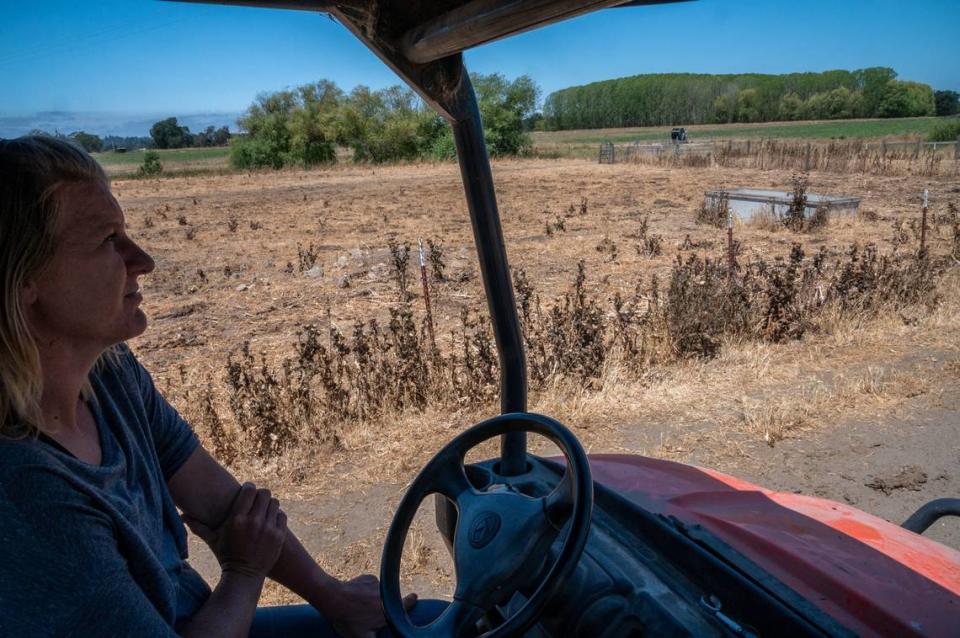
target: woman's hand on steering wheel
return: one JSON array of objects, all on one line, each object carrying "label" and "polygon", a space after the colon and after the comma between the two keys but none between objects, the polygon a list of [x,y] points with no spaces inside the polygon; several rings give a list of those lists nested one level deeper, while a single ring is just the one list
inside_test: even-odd
[{"label": "woman's hand on steering wheel", "polygon": [[[379,581],[375,575],[365,574],[347,581],[343,581],[329,591],[325,592],[323,608],[319,610],[332,625],[340,637],[347,638],[374,638],[376,631],[386,625],[380,594]],[[416,604],[417,594],[409,594],[403,598],[404,609],[408,611]]]}]

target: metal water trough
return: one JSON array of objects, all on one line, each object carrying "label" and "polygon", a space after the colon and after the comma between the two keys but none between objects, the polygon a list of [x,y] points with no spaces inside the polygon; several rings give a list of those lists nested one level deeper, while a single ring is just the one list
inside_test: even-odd
[{"label": "metal water trough", "polygon": [[[744,188],[728,190],[714,190],[705,192],[705,207],[712,208],[718,207],[724,195],[728,201],[729,210],[742,221],[746,221],[758,215],[770,214],[779,219],[787,213],[793,200],[793,193],[785,191]],[[855,216],[858,212],[861,199],[855,197],[826,195],[807,193],[804,215],[810,218],[820,206],[828,206],[831,216],[844,215]]]}]

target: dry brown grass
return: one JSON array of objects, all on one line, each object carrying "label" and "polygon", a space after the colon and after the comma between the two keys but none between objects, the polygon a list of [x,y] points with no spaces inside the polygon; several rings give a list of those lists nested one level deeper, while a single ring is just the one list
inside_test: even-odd
[{"label": "dry brown grass", "polygon": [[772,209],[759,211],[743,224],[750,228],[761,232],[774,233],[779,232],[784,230],[784,225]]},{"label": "dry brown grass", "polygon": [[[868,417],[880,422],[910,399],[939,392],[951,382],[927,370],[930,353],[946,353],[955,357],[960,343],[960,278],[955,271],[943,284],[944,303],[929,314],[907,316],[898,313],[869,320],[836,321],[832,330],[793,344],[731,344],[719,358],[665,380],[670,392],[660,387],[645,390],[638,402],[654,403],[653,412],[669,411],[674,423],[709,424],[692,432],[677,427],[670,433],[669,442],[657,455],[719,467],[759,442],[773,446],[783,439],[801,436],[806,429],[828,428],[834,423]],[[950,371],[953,359],[948,359],[941,369]]]},{"label": "dry brown grass", "polygon": [[[475,318],[483,315],[482,295],[472,257],[472,238],[455,167],[438,164],[413,167],[349,168],[116,183],[131,229],[159,259],[158,272],[146,282],[147,310],[156,318],[150,331],[134,345],[176,403],[187,406],[188,396],[202,399],[191,404],[218,415],[222,423],[219,448],[235,458],[243,451],[228,448],[240,430],[223,393],[227,356],[249,339],[254,362],[263,358],[277,377],[303,325],[315,324],[320,345],[333,352],[326,333],[332,326],[348,338],[355,319],[377,318],[383,327],[404,304],[397,297],[396,261],[387,246],[410,244],[420,235],[443,246],[444,280],[432,282],[439,348],[447,352],[458,347],[464,310]],[[696,224],[694,214],[707,187],[750,185],[787,187],[791,176],[786,172],[738,170],[664,170],[604,165],[572,161],[505,161],[496,165],[505,232],[514,268],[536,284],[534,291],[546,312],[575,280],[577,260],[584,259],[587,276],[583,280],[583,299],[595,298],[604,322],[616,318],[609,300],[633,298],[654,275],[667,282],[677,254],[722,254],[723,231]],[[853,241],[878,243],[881,251],[909,252],[912,243],[890,244],[890,220],[906,223],[919,217],[912,200],[921,186],[909,178],[812,174],[810,187],[820,191],[862,194],[873,219],[832,219],[829,230],[800,238],[812,255],[816,247],[839,254]],[[793,236],[748,223],[736,228],[741,264],[787,256]],[[360,450],[403,411],[401,404],[370,416],[358,415],[332,429],[335,446]],[[932,185],[936,210],[946,221],[951,181]],[[935,252],[950,249],[949,221],[930,234]],[[422,316],[418,286],[408,286],[415,327]],[[196,239],[185,243],[175,235],[179,219],[188,219]],[[542,226],[542,219],[562,219],[565,231],[546,236]],[[606,242],[617,246],[638,242],[638,250],[594,251]],[[308,263],[322,266],[323,276],[309,279],[300,273]],[[659,253],[640,249],[652,236],[666,248]],[[582,339],[582,333],[558,339],[556,352],[561,355],[570,338]],[[828,310],[818,320],[827,333],[834,322]],[[490,404],[462,407],[463,414],[482,413]],[[301,264],[292,273],[286,267],[289,261]],[[605,392],[611,383],[590,383]]]},{"label": "dry brown grass", "polygon": [[805,141],[778,139],[726,140],[675,149],[669,146],[657,145],[651,148],[632,144],[621,144],[614,153],[625,161],[649,166],[704,169],[714,167],[797,171],[801,172],[820,171],[836,174],[883,175],[897,175],[956,178],[960,173],[960,164],[944,149],[935,150],[927,146],[918,152],[915,147],[891,147],[872,145],[857,140]]},{"label": "dry brown grass", "polygon": [[[406,300],[400,300],[391,243],[414,246],[418,236],[443,247],[430,284],[438,347],[445,356],[463,351],[463,312],[476,327],[486,311],[459,177],[454,165],[366,167],[115,182],[115,190],[126,211],[130,230],[158,260],[157,272],[144,281],[145,309],[152,318],[151,329],[132,344],[167,396],[201,424],[200,434],[239,474],[263,481],[288,500],[330,496],[367,486],[395,485],[397,492],[441,445],[469,424],[496,413],[495,390],[476,401],[390,405],[316,428],[318,414],[287,422],[320,434],[279,456],[269,448],[270,433],[257,437],[265,454],[254,455],[231,406],[226,369],[230,352],[241,362],[242,345],[249,340],[252,359],[243,368],[250,374],[264,361],[273,378],[283,379],[283,359],[293,358],[305,325],[315,325],[318,342],[330,355],[337,347],[327,335],[333,327],[349,341],[356,320],[376,319],[387,333],[391,317],[409,305],[417,338],[424,340],[419,278],[411,268]],[[954,270],[938,288],[939,305],[907,304],[892,312],[851,312],[835,304],[823,307],[800,340],[756,340],[745,332],[719,332],[713,359],[664,357],[638,365],[607,346],[587,375],[538,373],[529,408],[555,416],[572,426],[590,452],[623,450],[718,466],[745,453],[858,414],[889,414],[913,392],[935,393],[942,380],[912,381],[911,353],[930,349],[957,353],[960,290]],[[790,189],[790,172],[747,169],[671,169],[580,161],[499,161],[494,167],[511,265],[530,282],[532,312],[560,307],[563,322],[617,324],[616,298],[635,301],[638,313],[650,305],[650,277],[657,276],[664,294],[678,257],[722,260],[726,230],[695,223],[705,189],[751,186]],[[948,204],[960,198],[956,179],[814,173],[810,176],[812,191],[859,195],[869,216],[831,219],[828,228],[800,235],[755,224],[736,225],[740,265],[787,260],[797,240],[811,260],[821,249],[841,260],[851,243],[875,243],[880,253],[905,259],[918,248],[910,223],[919,219],[918,193],[926,186],[932,191],[930,246],[933,256],[944,257],[960,245]],[[366,537],[350,539],[321,562],[343,576],[376,569],[385,520]],[[414,579],[440,579],[431,563],[440,555],[435,544],[413,538]],[[556,334],[557,355],[586,332]],[[310,278],[299,270],[309,262],[321,267],[323,275]],[[544,222],[560,219],[565,230],[545,234]],[[895,221],[905,229],[906,241],[891,242]],[[185,242],[179,216],[186,218],[195,238]],[[662,251],[640,250],[656,236]],[[289,410],[298,405],[295,393],[283,395]],[[596,251],[605,239],[619,250]],[[586,271],[577,292],[579,260]],[[477,454],[494,455],[493,443]],[[948,364],[943,379],[956,379]]]},{"label": "dry brown grass", "polygon": [[[620,365],[637,379],[688,358],[712,358],[721,352],[724,340],[783,342],[821,331],[836,321],[862,319],[909,308],[931,308],[936,302],[935,289],[943,268],[925,254],[883,256],[873,249],[853,246],[843,255],[830,256],[823,250],[807,260],[796,242],[788,259],[769,263],[759,258],[733,270],[707,258],[677,259],[662,290],[654,278],[647,288],[640,282],[632,298],[613,297],[613,319],[604,315],[604,300],[586,290],[585,266],[581,260],[573,287],[545,308],[522,270],[515,273],[532,391],[555,387],[558,380],[572,380],[593,392],[603,387],[607,369]],[[309,324],[299,331],[293,355],[271,364],[264,353],[254,354],[248,341],[226,357],[227,388],[218,390],[211,378],[202,390],[189,389],[187,416],[207,437],[214,453],[228,463],[249,454],[261,459],[281,458],[291,449],[336,450],[345,447],[349,424],[377,425],[404,412],[419,413],[426,408],[475,408],[487,405],[497,392],[498,366],[489,329],[463,312],[460,331],[445,354],[417,327],[401,275],[396,277],[401,307],[390,309],[390,324],[383,329],[374,321],[356,323],[350,337],[330,327],[326,345],[318,328]],[[225,393],[229,410],[225,418],[218,412],[216,395]],[[391,249],[397,271],[404,271],[394,244]]]}]

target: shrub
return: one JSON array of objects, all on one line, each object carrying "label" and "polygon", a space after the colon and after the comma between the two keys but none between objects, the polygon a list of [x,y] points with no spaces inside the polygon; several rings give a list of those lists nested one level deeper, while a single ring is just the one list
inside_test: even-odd
[{"label": "shrub", "polygon": [[952,202],[949,206],[950,213],[949,217],[952,235],[951,236],[951,245],[950,256],[956,261],[960,261],[960,215],[955,205]]},{"label": "shrub", "polygon": [[956,141],[960,136],[960,118],[951,118],[935,127],[928,135],[927,141]]},{"label": "shrub", "polygon": [[[937,301],[936,285],[946,263],[916,252],[882,255],[875,246],[851,246],[844,254],[828,253],[824,248],[810,257],[795,243],[788,257],[747,262],[731,274],[724,261],[693,255],[675,261],[664,291],[656,278],[638,284],[633,296],[614,295],[611,314],[604,300],[588,290],[585,266],[580,262],[572,287],[550,307],[541,309],[540,299],[523,270],[514,270],[513,279],[533,390],[546,388],[557,378],[575,379],[585,387],[596,387],[611,357],[636,374],[683,359],[715,357],[728,339],[779,342],[802,338],[807,333],[829,329],[835,317],[858,319],[919,304],[930,307]],[[337,446],[344,423],[379,418],[400,410],[423,410],[429,405],[467,407],[493,401],[499,386],[499,367],[489,323],[463,308],[459,329],[452,332],[446,352],[432,347],[408,302],[391,307],[389,321],[384,327],[375,320],[357,321],[348,335],[333,327],[325,334],[311,324],[301,329],[293,353],[272,364],[244,343],[226,359],[226,396],[229,412],[218,413],[214,397],[200,393],[188,401],[220,453],[232,458],[240,448],[230,446],[229,437],[236,433],[241,450],[268,459],[296,445],[320,444]],[[957,232],[956,212],[952,208],[942,220]],[[394,258],[406,259],[405,247],[393,245]]]},{"label": "shrub", "polygon": [[916,82],[894,80],[889,82],[877,107],[876,115],[880,117],[912,117],[934,115],[936,111],[935,100],[933,90],[927,85]]},{"label": "shrub", "polygon": [[397,85],[373,92],[368,87],[360,86],[341,102],[336,118],[337,137],[341,144],[352,148],[354,161],[381,163],[416,159],[430,155],[436,139],[444,135],[444,131],[449,129],[441,119],[427,108],[411,90]]},{"label": "shrub", "polygon": [[[450,127],[421,101],[413,91],[398,85],[375,91],[360,85],[347,96],[332,82],[323,80],[294,89],[260,95],[238,122],[247,135],[231,140],[230,166],[243,169],[297,165],[307,166],[336,161],[336,144],[352,148],[354,161],[379,163],[419,159],[448,160],[457,157]],[[512,81],[496,75],[472,75],[476,88],[488,151],[493,156],[527,154],[532,147],[531,139],[524,129],[524,122],[535,110],[539,89],[528,76],[522,76]]]},{"label": "shrub", "polygon": [[159,154],[155,151],[147,151],[144,155],[143,163],[141,165],[138,170],[138,175],[142,177],[147,177],[156,176],[163,172],[163,167],[160,161]]},{"label": "shrub", "polygon": [[618,254],[618,248],[615,242],[611,241],[608,236],[604,235],[603,239],[598,244],[596,247],[597,252],[608,254],[609,261],[613,262],[616,261]]},{"label": "shrub", "polygon": [[335,161],[334,116],[342,93],[332,82],[321,81],[316,83],[304,85],[295,89],[260,95],[238,122],[248,134],[231,140],[230,165],[235,168],[280,168],[286,165],[310,166],[315,164]]},{"label": "shrub", "polygon": [[457,156],[455,142],[451,131],[448,129],[446,132],[435,139],[425,153],[426,158],[437,161],[447,161],[456,160]]},{"label": "shrub", "polygon": [[537,337],[543,343],[539,353],[542,358],[536,365],[541,374],[550,373],[564,374],[583,379],[599,376],[606,358],[607,350],[605,345],[606,325],[603,311],[597,298],[587,293],[585,285],[586,279],[585,263],[581,260],[578,264],[578,269],[573,288],[557,301],[550,311],[542,320],[543,325],[536,329]]},{"label": "shrub", "polygon": [[429,237],[427,241],[429,249],[428,256],[431,268],[433,279],[438,282],[442,282],[447,281],[444,272],[446,268],[446,264],[444,260],[444,250],[442,240],[435,241]]},{"label": "shrub", "polygon": [[[227,362],[227,378],[230,390],[230,407],[238,426],[251,443],[255,454],[260,457],[270,457],[282,451],[296,440],[296,422],[290,418],[290,410],[284,409],[288,404],[286,390],[292,387],[282,376],[270,368],[262,354],[259,362],[251,352],[248,342],[244,342],[239,353],[231,353]],[[285,372],[289,370],[285,365]]]},{"label": "shrub", "polygon": [[799,232],[803,229],[805,222],[806,207],[808,202],[806,193],[809,182],[807,176],[799,174],[792,177],[793,189],[791,193],[791,201],[783,218],[783,222],[786,227],[795,232]]},{"label": "shrub", "polygon": [[283,167],[285,153],[283,147],[268,140],[254,138],[246,136],[231,138],[230,145],[229,163],[232,168],[239,169],[273,168],[278,169]]},{"label": "shrub", "polygon": [[415,114],[397,114],[393,113],[367,131],[365,136],[354,140],[351,145],[354,151],[354,160],[381,163],[417,159],[420,155],[420,147],[421,141],[418,136],[418,125]]},{"label": "shrub", "polygon": [[705,201],[697,212],[696,223],[703,224],[721,228],[727,225],[729,213],[729,197],[727,193],[721,192],[717,198],[713,199],[709,205]]},{"label": "shrub", "polygon": [[316,264],[320,252],[320,248],[312,243],[306,248],[299,243],[297,244],[298,256],[298,270],[302,273],[312,269]]},{"label": "shrub", "polygon": [[400,301],[405,302],[408,298],[409,294],[407,289],[409,281],[408,276],[408,269],[410,249],[410,245],[405,243],[401,245],[391,239],[387,242],[391,254],[393,265],[393,274],[397,286]]},{"label": "shrub", "polygon": [[[640,243],[634,246],[638,255],[651,258],[656,257],[662,254],[663,237],[660,234],[649,234],[649,214],[643,217],[636,233],[632,233],[625,235],[629,238],[637,239]],[[689,234],[686,239],[689,240]]]},{"label": "shrub", "polygon": [[471,79],[476,91],[480,111],[484,126],[485,139],[489,154],[494,157],[530,154],[532,147],[532,140],[524,127],[524,120],[534,113],[540,90],[529,76],[521,76],[512,81],[499,74],[472,74]]},{"label": "shrub", "polygon": [[663,350],[667,356],[679,358],[716,356],[720,348],[720,338],[724,331],[724,321],[726,314],[716,311],[726,296],[723,284],[724,278],[723,266],[708,259],[704,260],[692,255],[685,262],[678,257],[672,270],[665,298],[653,308],[654,318],[663,328],[662,337],[668,346]]}]

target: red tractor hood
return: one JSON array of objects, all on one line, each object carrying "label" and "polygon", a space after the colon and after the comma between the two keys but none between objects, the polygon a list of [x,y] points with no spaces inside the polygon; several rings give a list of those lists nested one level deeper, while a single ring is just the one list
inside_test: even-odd
[{"label": "red tractor hood", "polygon": [[673,462],[629,455],[590,455],[593,479],[647,510],[702,527],[857,634],[868,636],[960,636],[960,552],[952,549],[852,507],[824,499],[774,492],[714,471]]}]

